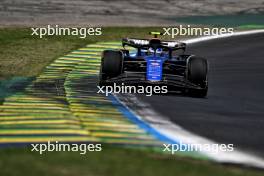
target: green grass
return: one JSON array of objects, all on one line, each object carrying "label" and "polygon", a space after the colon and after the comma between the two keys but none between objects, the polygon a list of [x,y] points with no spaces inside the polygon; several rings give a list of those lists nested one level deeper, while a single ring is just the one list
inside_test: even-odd
[{"label": "green grass", "polygon": [[82,155],[72,152],[54,152],[46,153],[41,155],[35,152],[31,152],[29,148],[23,149],[1,149],[0,152],[1,159],[0,160],[0,175],[13,176],[21,175],[34,176],[38,175],[43,176],[121,176],[160,176],[164,175],[169,176],[181,175],[188,176],[203,176],[207,175],[222,176],[259,176],[263,175],[263,172],[253,171],[239,168],[232,166],[226,166],[213,164],[206,161],[192,160],[184,158],[165,155],[161,155],[151,151],[139,150],[107,146],[100,152],[92,152]]},{"label": "green grass", "polygon": [[238,27],[238,29],[243,30],[259,29],[264,29],[264,24],[262,25],[252,25],[248,24],[250,25],[242,25]]},{"label": "green grass", "polygon": [[[147,150],[126,149],[118,147],[106,146],[102,152],[89,153],[86,155],[80,155],[76,153],[68,152],[52,152],[42,155],[32,152],[28,149],[20,148],[0,148],[0,175],[7,176],[27,175],[28,176],[44,175],[51,176],[80,176],[84,175],[88,176],[133,176],[156,176],[165,175],[204,176],[208,175],[231,176],[250,175],[254,176],[263,175],[263,172],[236,167],[224,166],[206,161],[186,159],[186,158],[167,155]],[[4,86],[0,90],[4,95],[12,85],[21,81],[31,79],[40,74],[45,67],[55,59],[66,54],[72,50],[93,42],[104,41],[119,40],[124,37],[130,36],[139,37],[145,37],[149,31],[161,31],[161,28],[142,28],[124,27],[114,28],[109,27],[103,29],[103,35],[99,37],[89,37],[85,39],[81,39],[75,36],[59,37],[47,37],[40,39],[35,36],[30,36],[32,30],[20,28],[16,29],[4,28],[0,29],[0,77]]]}]

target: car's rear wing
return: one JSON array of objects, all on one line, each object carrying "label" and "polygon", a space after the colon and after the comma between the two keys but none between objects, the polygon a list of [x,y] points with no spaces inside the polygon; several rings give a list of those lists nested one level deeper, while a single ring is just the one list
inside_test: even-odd
[{"label": "car's rear wing", "polygon": [[141,39],[129,38],[125,38],[123,39],[122,40],[122,45],[123,47],[128,46],[130,46],[136,48],[140,48],[149,47],[149,40],[145,39]]},{"label": "car's rear wing", "polygon": [[[158,47],[163,48],[170,50],[178,50],[180,49],[185,50],[186,48],[186,44],[182,42],[172,41],[162,41],[156,38],[148,40],[149,39],[144,39],[128,38],[124,38],[122,41],[122,45],[123,47],[128,46],[130,46],[138,49],[142,49],[152,47],[153,43],[155,43],[156,46],[158,43]],[[153,42],[154,40],[155,42]]]}]

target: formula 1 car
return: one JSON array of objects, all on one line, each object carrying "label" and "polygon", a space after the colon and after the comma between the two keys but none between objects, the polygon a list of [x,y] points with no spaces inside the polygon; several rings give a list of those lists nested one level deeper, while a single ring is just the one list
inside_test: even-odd
[{"label": "formula 1 car", "polygon": [[[208,68],[207,59],[193,55],[184,54],[186,47],[185,43],[174,41],[163,41],[157,37],[162,34],[158,32],[151,32],[150,34],[154,35],[154,38],[146,39],[126,38],[122,40],[123,49],[119,50],[107,50],[103,51],[101,61],[101,66],[99,78],[99,85],[109,85],[112,83],[119,83],[124,82],[128,84],[144,84],[167,85],[169,88],[169,92],[180,91],[190,96],[199,97],[204,97],[207,95],[208,85],[207,76]],[[126,46],[134,48],[134,50],[130,50],[126,49]]]}]

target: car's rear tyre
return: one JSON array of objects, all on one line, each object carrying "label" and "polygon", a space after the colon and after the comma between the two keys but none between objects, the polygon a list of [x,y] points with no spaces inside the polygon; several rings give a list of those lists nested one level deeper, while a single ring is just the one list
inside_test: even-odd
[{"label": "car's rear tyre", "polygon": [[205,97],[207,96],[208,88],[207,80],[208,64],[206,59],[200,57],[192,56],[187,60],[186,75],[186,77],[188,81],[197,85],[199,85],[200,89],[186,89],[187,94],[194,97]]},{"label": "car's rear tyre", "polygon": [[107,79],[115,77],[119,75],[123,72],[123,55],[121,51],[107,50],[105,50],[102,54],[101,62],[101,66],[99,76],[99,85],[105,85],[105,82]]}]

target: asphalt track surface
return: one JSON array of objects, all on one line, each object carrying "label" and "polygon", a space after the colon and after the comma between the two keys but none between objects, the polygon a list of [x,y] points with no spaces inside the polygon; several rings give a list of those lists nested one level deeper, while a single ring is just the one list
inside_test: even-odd
[{"label": "asphalt track surface", "polygon": [[175,123],[192,132],[220,143],[229,143],[234,144],[234,147],[264,157],[264,152],[263,148],[264,144],[264,33],[242,36],[238,36],[201,42],[189,45],[187,52],[207,58],[210,64],[209,83],[209,90],[207,98],[194,98],[174,95],[162,96],[157,95],[149,97],[138,95],[138,99],[149,104],[153,107],[152,108]]}]

